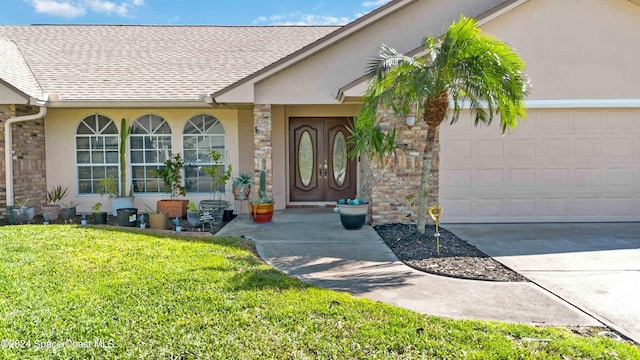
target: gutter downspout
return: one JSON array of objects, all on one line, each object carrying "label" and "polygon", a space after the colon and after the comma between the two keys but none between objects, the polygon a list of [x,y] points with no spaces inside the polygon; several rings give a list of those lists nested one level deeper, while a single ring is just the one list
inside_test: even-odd
[{"label": "gutter downspout", "polygon": [[5,158],[6,199],[7,219],[9,223],[13,223],[13,213],[12,213],[14,202],[13,162],[13,147],[12,124],[19,122],[29,121],[44,118],[47,113],[47,108],[44,101],[39,101],[35,104],[41,107],[37,114],[11,117],[4,122],[4,136],[5,142],[4,146]]}]

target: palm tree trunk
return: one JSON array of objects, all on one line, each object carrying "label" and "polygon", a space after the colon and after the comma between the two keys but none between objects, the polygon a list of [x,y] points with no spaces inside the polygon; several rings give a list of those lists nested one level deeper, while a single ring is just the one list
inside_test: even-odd
[{"label": "palm tree trunk", "polygon": [[430,189],[430,180],[433,176],[432,171],[432,167],[434,156],[437,155],[435,149],[436,140],[438,135],[438,126],[429,125],[427,131],[426,145],[423,151],[423,155],[422,160],[423,164],[421,176],[418,210],[417,227],[419,233],[424,234],[425,232],[425,227],[427,223],[427,216],[428,208],[431,204],[428,202],[429,198],[429,194],[432,189]]},{"label": "palm tree trunk", "polygon": [[417,226],[418,232],[424,234],[426,230],[425,227],[427,223],[427,213],[429,206],[438,203],[438,196],[433,197],[433,204],[429,203],[429,194],[433,189],[430,188],[432,177],[439,175],[439,167],[436,175],[432,174],[432,170],[433,161],[436,156],[439,164],[439,153],[436,149],[435,145],[439,135],[439,127],[445,118],[449,106],[448,93],[445,89],[437,96],[431,100],[424,103],[424,120],[428,125],[426,143],[423,153],[423,165],[421,177],[418,211],[418,215]]}]

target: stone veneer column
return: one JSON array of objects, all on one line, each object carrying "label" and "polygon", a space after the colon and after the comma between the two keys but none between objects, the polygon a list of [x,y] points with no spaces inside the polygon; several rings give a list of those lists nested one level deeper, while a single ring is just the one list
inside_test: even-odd
[{"label": "stone veneer column", "polygon": [[255,166],[255,189],[259,189],[259,176],[260,170],[264,170],[266,177],[267,193],[272,196],[273,173],[272,162],[272,112],[270,104],[254,104],[254,144]]},{"label": "stone veneer column", "polygon": [[[382,173],[382,180],[371,190],[371,219],[374,224],[392,223],[396,222],[405,223],[410,222],[407,216],[410,212],[414,215],[411,220],[416,222],[417,204],[419,197],[420,181],[422,165],[422,156],[426,140],[427,124],[421,119],[416,119],[416,125],[410,129],[406,126],[404,118],[399,117],[390,112],[379,112],[379,124],[385,129],[397,128],[396,139],[398,146],[397,157],[392,159],[384,172],[382,165],[378,160],[374,160],[374,170],[378,176]],[[428,205],[434,204],[438,198],[439,190],[439,153],[435,153],[433,158],[432,167],[433,175],[430,180],[430,190]],[[416,205],[412,207],[407,196],[412,196]],[[436,149],[439,149],[439,137],[436,137]]]},{"label": "stone veneer column", "polygon": [[[13,134],[14,195],[16,200],[23,200],[30,199],[30,204],[36,207],[36,211],[40,211],[40,207],[46,203],[46,193],[47,189],[46,178],[46,163],[44,129],[44,119],[16,123],[12,126]],[[28,115],[38,113],[38,108],[23,105],[0,105],[0,218],[6,219],[6,186],[4,156],[4,122],[11,117]]]}]

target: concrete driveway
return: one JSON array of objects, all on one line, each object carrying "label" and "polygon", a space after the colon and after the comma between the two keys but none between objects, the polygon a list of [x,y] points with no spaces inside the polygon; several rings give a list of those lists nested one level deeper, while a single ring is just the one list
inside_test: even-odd
[{"label": "concrete driveway", "polygon": [[481,224],[443,225],[443,227],[472,244],[502,263],[525,276],[540,286],[637,342],[640,342],[640,223],[551,223],[549,224]]}]

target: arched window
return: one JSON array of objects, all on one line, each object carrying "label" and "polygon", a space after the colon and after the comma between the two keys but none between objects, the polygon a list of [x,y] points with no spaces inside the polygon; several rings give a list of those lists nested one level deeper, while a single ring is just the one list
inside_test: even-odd
[{"label": "arched window", "polygon": [[130,138],[130,158],[132,173],[132,181],[135,193],[151,193],[168,192],[167,188],[158,176],[156,172],[172,154],[172,140],[171,129],[167,122],[162,118],[156,115],[144,115],[136,120],[132,126]]},{"label": "arched window", "polygon": [[202,170],[202,166],[212,166],[213,164],[208,154],[210,150],[215,150],[219,152],[221,156],[220,162],[218,164],[219,169],[217,174],[223,174],[226,167],[226,151],[225,147],[226,143],[225,134],[223,126],[218,119],[210,115],[202,114],[193,117],[186,123],[183,135],[184,162],[194,165],[187,168],[185,174],[185,187],[187,192],[225,192],[224,186],[215,183],[213,179]]},{"label": "arched window", "polygon": [[96,114],[85,117],[79,124],[76,131],[75,143],[76,145],[76,162],[78,181],[77,185],[79,194],[97,194],[102,188],[100,182],[102,178],[112,177],[116,183],[116,188],[119,188],[119,157],[118,148],[119,144],[118,131],[117,127],[111,119],[103,115]]}]

